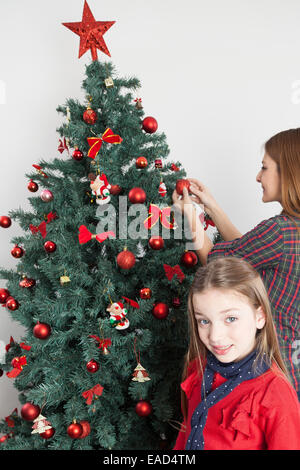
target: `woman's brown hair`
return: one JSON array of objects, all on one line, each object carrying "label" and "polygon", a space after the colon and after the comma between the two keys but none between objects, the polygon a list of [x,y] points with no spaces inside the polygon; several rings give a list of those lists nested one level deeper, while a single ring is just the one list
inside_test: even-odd
[{"label": "woman's brown hair", "polygon": [[[293,219],[296,217],[300,218],[300,128],[296,128],[283,131],[278,133],[269,139],[265,144],[265,151],[277,164],[281,179],[281,202],[283,209],[282,213]],[[300,236],[300,229],[298,226],[298,233]]]},{"label": "woman's brown hair", "polygon": [[[188,295],[188,316],[190,339],[189,348],[185,358],[182,382],[187,378],[189,365],[194,359],[198,359],[196,362],[199,376],[202,377],[203,373],[203,365],[205,361],[207,352],[206,348],[200,339],[198,332],[198,328],[193,306],[193,295],[201,293],[208,289],[218,289],[234,291],[238,295],[243,295],[254,309],[261,307],[265,315],[265,324],[263,328],[256,331],[256,348],[258,352],[257,359],[254,364],[254,370],[264,354],[271,364],[276,364],[285,377],[289,380],[288,373],[280,352],[275,327],[273,322],[271,308],[266,289],[262,280],[258,272],[246,261],[242,259],[234,257],[221,257],[213,260],[208,264],[198,269],[196,273]],[[185,419],[187,418],[187,402],[185,393],[181,391],[182,409]]]}]

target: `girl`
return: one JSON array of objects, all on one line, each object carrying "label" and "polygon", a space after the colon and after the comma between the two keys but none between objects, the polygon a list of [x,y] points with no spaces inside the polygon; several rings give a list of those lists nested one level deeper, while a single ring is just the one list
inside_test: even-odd
[{"label": "girl", "polygon": [[299,319],[300,305],[300,129],[291,129],[277,134],[266,142],[262,168],[256,178],[263,188],[263,202],[279,201],[283,209],[280,214],[263,221],[253,229],[244,235],[239,232],[219,206],[206,187],[196,179],[191,179],[191,198],[184,187],[184,198],[180,200],[175,190],[172,197],[175,205],[185,212],[185,208],[191,207],[193,201],[204,204],[204,208],[215,224],[225,242],[213,244],[203,230],[203,226],[195,215],[188,211],[187,217],[195,235],[193,240],[200,243],[201,248],[196,251],[203,265],[220,256],[234,256],[248,260],[260,274],[265,284],[270,300],[281,352],[286,363],[294,386],[300,399],[300,362],[297,352],[297,347],[300,339],[299,335],[300,325]]},{"label": "girl", "polygon": [[174,450],[258,450],[300,449],[300,405],[295,391],[289,381],[287,372],[280,353],[267,293],[262,280],[256,270],[246,261],[232,257],[215,259],[205,266],[198,269],[189,293],[188,302],[190,341],[184,368],[182,388],[182,409],[184,420],[175,445]]}]

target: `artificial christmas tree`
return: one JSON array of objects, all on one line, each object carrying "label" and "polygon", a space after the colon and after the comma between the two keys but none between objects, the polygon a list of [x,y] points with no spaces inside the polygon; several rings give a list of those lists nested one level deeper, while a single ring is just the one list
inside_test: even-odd
[{"label": "artificial christmas tree", "polygon": [[[187,293],[198,263],[177,266],[185,252],[186,236],[181,225],[177,224],[170,209],[175,183],[186,175],[180,164],[166,161],[169,151],[165,135],[157,131],[157,120],[151,117],[144,118],[144,111],[135,98],[141,83],[135,78],[119,78],[111,62],[102,64],[97,59],[96,48],[108,53],[106,46],[86,31],[85,43],[80,50],[91,48],[93,61],[86,68],[86,77],[82,85],[86,95],[86,104],[70,99],[56,110],[67,119],[59,129],[59,157],[49,161],[43,160],[33,166],[39,172],[29,173],[30,191],[42,191],[29,198],[32,211],[10,210],[9,218],[20,225],[25,234],[12,239],[13,246],[21,246],[22,255],[18,261],[17,270],[0,269],[0,276],[7,280],[7,289],[2,289],[1,301],[10,311],[12,318],[28,328],[23,343],[10,342],[7,348],[6,363],[3,367],[20,392],[20,402],[41,408],[40,423],[47,417],[46,428],[36,424],[32,433],[33,422],[14,415],[13,433],[4,419],[0,426],[0,432],[5,435],[0,444],[0,449],[160,449],[162,436],[171,449],[178,431],[171,424],[180,418],[180,392],[181,368],[188,340],[186,306]],[[114,23],[95,22],[85,1],[85,14],[100,36]],[[132,379],[137,349],[145,371]],[[143,204],[147,214],[136,223],[135,204]],[[20,285],[20,272],[35,283],[28,288]],[[175,275],[166,275],[165,266],[176,266]],[[68,27],[79,34],[83,29],[68,23]],[[163,198],[159,191],[162,178],[165,186]],[[9,228],[6,218],[3,227]]]}]

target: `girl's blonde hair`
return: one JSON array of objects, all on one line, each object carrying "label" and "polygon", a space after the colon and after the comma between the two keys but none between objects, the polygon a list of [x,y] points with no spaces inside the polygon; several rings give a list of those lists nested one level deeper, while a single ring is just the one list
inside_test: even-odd
[{"label": "girl's blonde hair", "polygon": [[[265,314],[265,326],[256,332],[256,348],[258,352],[257,359],[254,367],[258,364],[263,355],[272,363],[276,364],[289,381],[288,373],[280,352],[278,341],[272,317],[271,307],[265,287],[259,274],[249,263],[242,259],[233,257],[220,257],[212,261],[208,264],[198,269],[196,273],[188,295],[188,316],[190,340],[189,347],[185,360],[182,381],[186,379],[190,362],[196,359],[199,376],[202,377],[203,373],[203,364],[206,358],[207,350],[204,344],[200,339],[198,332],[198,328],[193,306],[193,295],[201,293],[210,288],[226,290],[230,290],[247,298],[251,306],[255,309],[262,307]],[[187,402],[185,393],[181,390],[182,409],[185,419],[187,416]]]},{"label": "girl's blonde hair", "polygon": [[[270,138],[265,144],[265,151],[277,164],[281,179],[281,203],[283,207],[282,213],[285,214],[292,219],[300,217],[300,128],[296,128],[280,132]],[[298,233],[300,236],[300,227],[298,227]]]}]

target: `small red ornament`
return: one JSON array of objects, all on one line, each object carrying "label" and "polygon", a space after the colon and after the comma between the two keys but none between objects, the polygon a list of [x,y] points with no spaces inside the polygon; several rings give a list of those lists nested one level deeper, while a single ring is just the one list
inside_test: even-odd
[{"label": "small red ornament", "polygon": [[155,168],[158,169],[162,169],[162,160],[160,159],[156,159],[155,162]]},{"label": "small red ornament", "polygon": [[27,421],[32,421],[38,417],[40,413],[40,407],[29,402],[26,402],[21,409],[21,417]]},{"label": "small red ornament", "polygon": [[24,249],[20,247],[17,245],[15,245],[15,246],[11,251],[12,256],[16,258],[21,258],[24,254],[25,253]]},{"label": "small red ornament", "polygon": [[142,123],[142,129],[147,133],[151,133],[149,134],[155,133],[158,127],[158,124],[155,118],[149,116],[145,118],[144,119]]},{"label": "small red ornament", "polygon": [[116,260],[119,267],[126,270],[131,269],[134,265],[136,261],[135,255],[130,251],[126,249],[125,249],[117,255],[117,259]]},{"label": "small red ornament", "polygon": [[45,249],[47,253],[51,253],[55,251],[56,249],[56,245],[55,243],[51,241],[48,241],[44,243],[44,249]]},{"label": "small red ornament", "polygon": [[10,227],[11,223],[11,218],[7,216],[0,216],[0,226],[4,228],[6,228]]},{"label": "small red ornament", "polygon": [[95,124],[97,120],[97,113],[91,108],[89,106],[83,114],[83,118],[86,123],[91,124]]},{"label": "small red ornament", "polygon": [[4,288],[1,288],[0,291],[0,303],[4,304],[4,302],[5,304],[10,296],[10,294],[8,290]]},{"label": "small red ornament", "polygon": [[30,192],[36,192],[38,189],[39,188],[37,183],[35,182],[31,179],[29,182],[27,187]]},{"label": "small red ornament", "polygon": [[136,168],[142,169],[146,167],[147,167],[148,163],[147,159],[145,157],[141,156],[136,159]]},{"label": "small red ornament", "polygon": [[179,297],[174,297],[172,300],[172,304],[175,308],[179,308],[181,304],[181,301]]},{"label": "small red ornament", "polygon": [[52,438],[55,433],[55,429],[53,428],[49,428],[51,429],[48,429],[42,433],[38,434],[44,439],[47,439]]},{"label": "small red ornament", "polygon": [[19,286],[23,288],[31,288],[35,286],[36,285],[36,281],[34,279],[28,278],[26,276],[19,282]]},{"label": "small red ornament", "polygon": [[178,179],[176,183],[176,191],[179,195],[183,195],[183,189],[185,186],[188,190],[189,192],[190,186],[190,182],[188,180],[184,179]]},{"label": "small red ornament", "polygon": [[152,314],[158,319],[163,319],[167,317],[169,313],[169,308],[167,304],[160,302],[156,304],[155,305],[152,310]]},{"label": "small red ornament", "polygon": [[194,252],[190,251],[186,251],[181,257],[181,258],[180,262],[187,267],[191,267],[196,265],[198,262],[198,258],[196,254]]},{"label": "small red ornament", "polygon": [[109,187],[110,194],[115,195],[117,195],[121,193],[122,189],[119,185],[111,185],[110,189]]},{"label": "small red ornament", "polygon": [[91,359],[86,365],[86,370],[87,368],[88,372],[93,373],[97,372],[99,369],[99,364],[93,359]]},{"label": "small red ornament", "polygon": [[80,438],[83,432],[83,428],[80,423],[73,422],[72,424],[68,426],[67,431],[68,435],[73,439],[75,439]]},{"label": "small red ornament", "polygon": [[14,311],[18,309],[19,308],[19,304],[17,300],[16,301],[13,297],[9,297],[7,300],[6,304],[6,308],[7,308],[12,311]]},{"label": "small red ornament", "polygon": [[151,403],[145,400],[140,400],[136,405],[135,410],[138,416],[143,417],[149,416],[150,415],[152,411],[152,407]]},{"label": "small red ornament", "polygon": [[47,339],[51,334],[51,327],[47,324],[38,322],[33,329],[33,335],[37,338],[43,340]]},{"label": "small red ornament", "polygon": [[164,241],[162,237],[160,236],[154,236],[149,239],[149,246],[154,250],[159,250],[163,248],[164,246]]},{"label": "small red ornament", "polygon": [[75,149],[72,155],[73,159],[77,161],[79,161],[83,159],[83,153],[82,151],[77,148],[79,147],[75,147]]},{"label": "small red ornament", "polygon": [[146,195],[145,191],[141,188],[137,187],[131,189],[128,195],[129,201],[134,204],[143,204],[146,200]]},{"label": "small red ornament", "polygon": [[152,294],[152,292],[150,288],[141,288],[139,294],[140,294],[140,298],[143,299],[150,299]]},{"label": "small red ornament", "polygon": [[86,437],[90,434],[91,430],[90,422],[82,420],[84,421],[80,421],[80,425],[82,426],[83,431],[79,438],[82,439]]}]

